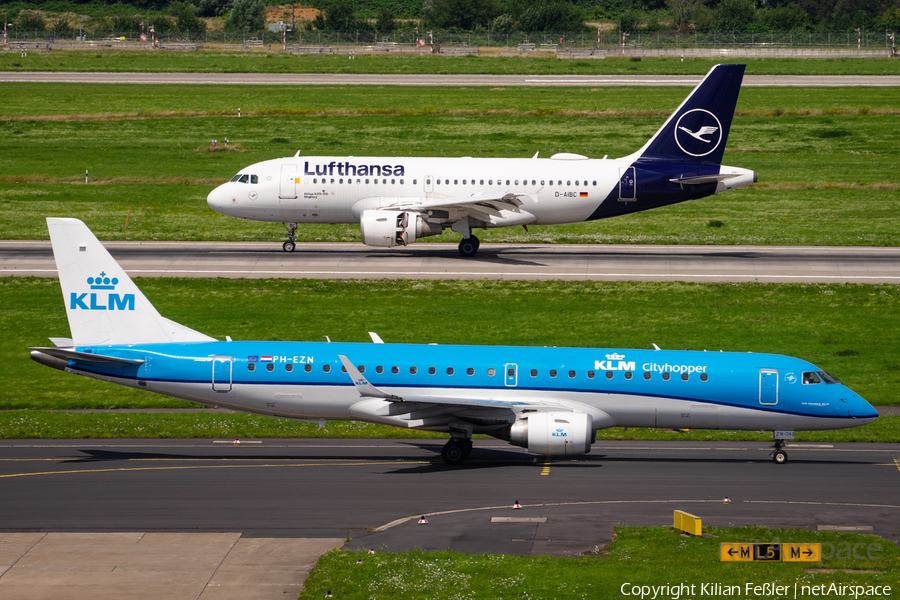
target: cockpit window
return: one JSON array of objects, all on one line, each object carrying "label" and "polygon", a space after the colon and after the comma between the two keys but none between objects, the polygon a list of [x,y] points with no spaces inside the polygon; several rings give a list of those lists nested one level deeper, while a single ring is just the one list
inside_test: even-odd
[{"label": "cockpit window", "polygon": [[802,379],[802,383],[805,385],[817,384],[821,383],[820,377],[814,372],[803,372]]},{"label": "cockpit window", "polygon": [[826,384],[835,384],[840,383],[838,379],[823,371],[818,371],[817,373],[822,379]]},{"label": "cockpit window", "polygon": [[258,176],[254,174],[255,175],[250,175],[250,183],[253,184],[257,184],[258,182]]},{"label": "cockpit window", "polygon": [[241,174],[237,174],[229,181],[232,182],[236,182],[241,176]]},{"label": "cockpit window", "polygon": [[238,182],[243,183],[248,183],[249,179],[249,175],[245,174],[244,174],[239,177]]}]

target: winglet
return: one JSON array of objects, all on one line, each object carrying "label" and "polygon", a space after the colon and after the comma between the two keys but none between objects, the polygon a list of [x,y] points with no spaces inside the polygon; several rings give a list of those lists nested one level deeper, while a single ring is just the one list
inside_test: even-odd
[{"label": "winglet", "polygon": [[390,394],[370,384],[366,379],[346,356],[338,355],[341,361],[361,397],[368,397],[381,398],[391,400],[402,401],[401,397]]},{"label": "winglet", "polygon": [[371,337],[373,343],[382,344],[384,343],[382,339],[377,333],[373,332],[368,332],[370,337]]}]

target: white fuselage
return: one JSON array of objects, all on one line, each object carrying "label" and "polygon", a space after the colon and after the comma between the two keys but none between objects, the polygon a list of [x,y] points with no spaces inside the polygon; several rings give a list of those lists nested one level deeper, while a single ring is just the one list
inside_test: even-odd
[{"label": "white fuselage", "polygon": [[[358,223],[363,210],[383,208],[407,201],[422,201],[465,198],[481,194],[512,193],[522,201],[521,211],[502,211],[490,218],[481,220],[472,226],[495,227],[528,224],[544,225],[583,222],[605,201],[619,201],[620,179],[633,162],[631,157],[620,159],[590,159],[578,155],[564,154],[547,159],[489,158],[308,157],[298,156],[260,162],[243,169],[233,180],[218,187],[209,194],[208,203],[215,211],[231,216],[258,221],[309,223]],[[717,192],[753,183],[753,171],[722,166],[720,172],[741,174],[719,185]],[[451,208],[422,215],[439,222],[452,223],[465,214],[464,209]],[[623,190],[626,200],[641,199],[641,181],[636,181],[632,190]]]}]

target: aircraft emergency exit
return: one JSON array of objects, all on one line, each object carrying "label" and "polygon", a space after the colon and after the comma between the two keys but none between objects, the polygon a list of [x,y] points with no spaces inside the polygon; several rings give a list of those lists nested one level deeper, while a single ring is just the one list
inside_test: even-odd
[{"label": "aircraft emergency exit", "polygon": [[[567,456],[589,453],[597,430],[613,427],[641,427],[783,431],[840,429],[868,424],[879,418],[872,406],[829,374],[807,361],[782,355],[725,352],[411,344],[388,344],[372,333],[373,343],[220,341],[162,317],[81,220],[48,217],[48,225],[72,338],[50,338],[57,347],[30,348],[32,360],[63,371],[207,405],[215,405],[244,412],[324,423],[329,420],[354,420],[450,434],[441,456],[448,464],[462,463],[472,449],[472,434],[487,434],[542,455]],[[788,459],[778,438],[772,456],[778,464]]]},{"label": "aircraft emergency exit", "polygon": [[463,256],[475,256],[480,243],[472,230],[500,227],[576,223],[632,213],[714,195],[754,183],[758,176],[751,170],[721,165],[744,71],[745,65],[716,65],[641,150],[619,159],[591,159],[580,154],[560,153],[547,158],[439,158],[303,156],[299,155],[256,163],[243,170],[208,194],[208,205],[218,213],[251,220],[284,223],[288,233],[282,249],[294,251],[297,223],[360,224],[363,244],[383,247],[406,246],[423,237],[438,235],[449,228],[463,236],[458,249]]}]

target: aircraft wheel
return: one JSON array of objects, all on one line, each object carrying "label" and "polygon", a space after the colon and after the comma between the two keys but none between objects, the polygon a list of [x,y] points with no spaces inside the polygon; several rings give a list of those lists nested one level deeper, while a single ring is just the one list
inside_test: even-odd
[{"label": "aircraft wheel", "polygon": [[294,242],[289,240],[290,241],[285,241],[283,244],[283,251],[288,252],[293,252],[295,249],[295,244]]},{"label": "aircraft wheel", "polygon": [[480,240],[475,235],[471,235],[470,240],[474,242],[475,243],[476,251],[480,248]]},{"label": "aircraft wheel", "polygon": [[773,461],[777,464],[783,464],[787,462],[788,456],[786,452],[782,450],[776,450],[773,454]]},{"label": "aircraft wheel", "polygon": [[463,463],[467,455],[466,448],[464,444],[451,440],[443,447],[441,455],[444,462],[450,465],[458,465]]},{"label": "aircraft wheel", "polygon": [[471,454],[473,447],[472,441],[471,439],[467,439],[464,444],[464,457],[466,458]]},{"label": "aircraft wheel", "polygon": [[459,244],[459,252],[464,257],[474,257],[478,251],[479,243],[476,237],[472,236],[472,237],[463,239]]}]

